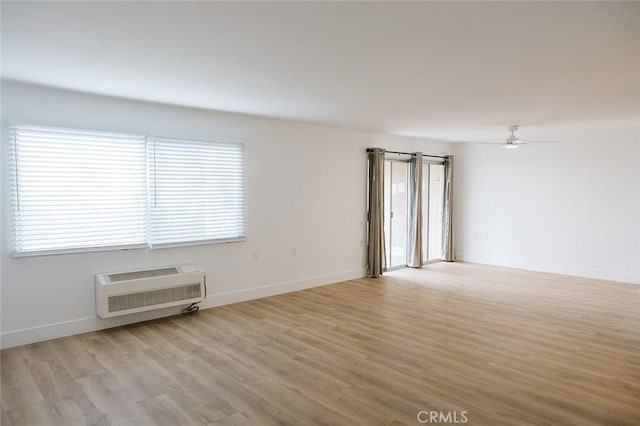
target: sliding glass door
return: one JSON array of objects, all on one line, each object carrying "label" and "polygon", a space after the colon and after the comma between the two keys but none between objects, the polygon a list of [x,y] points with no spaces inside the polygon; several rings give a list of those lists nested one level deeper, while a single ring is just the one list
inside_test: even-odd
[{"label": "sliding glass door", "polygon": [[423,183],[422,187],[423,207],[422,211],[423,225],[422,229],[423,241],[423,262],[426,263],[430,261],[440,260],[442,256],[442,246],[444,195],[444,167],[443,163],[426,162],[423,165]]},{"label": "sliding glass door", "polygon": [[[388,270],[407,266],[409,221],[409,162],[401,160],[385,160],[384,224],[386,265]],[[444,164],[427,160],[423,163],[422,202],[422,225],[423,263],[440,260],[442,255],[442,247],[444,188]]]},{"label": "sliding glass door", "polygon": [[408,173],[409,163],[405,161],[395,161],[387,160],[385,163],[385,236],[385,241],[387,269],[391,269],[406,266],[407,262],[408,206]]}]

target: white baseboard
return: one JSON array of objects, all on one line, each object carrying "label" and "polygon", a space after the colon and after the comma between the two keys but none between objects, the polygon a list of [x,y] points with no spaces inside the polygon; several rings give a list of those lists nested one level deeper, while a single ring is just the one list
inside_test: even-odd
[{"label": "white baseboard", "polygon": [[[96,316],[88,317],[12,331],[1,333],[1,348],[7,348],[59,338],[144,321],[160,318],[181,313],[181,308],[169,308],[160,310],[151,311],[114,318],[102,319]],[[262,298],[316,287],[359,278],[366,276],[366,272],[359,269],[349,271],[268,285],[224,293],[210,294],[201,305],[201,309],[209,308]]]},{"label": "white baseboard", "polygon": [[598,279],[636,284],[640,284],[640,274],[628,273],[600,269],[579,267],[556,264],[508,260],[481,256],[476,256],[465,254],[456,254],[457,260],[475,263],[534,271],[551,273],[581,277]]},{"label": "white baseboard", "polygon": [[334,274],[327,275],[263,286],[248,289],[209,295],[205,301],[201,304],[203,309],[220,306],[282,294],[311,288],[364,277],[366,276],[366,271],[358,269]]}]

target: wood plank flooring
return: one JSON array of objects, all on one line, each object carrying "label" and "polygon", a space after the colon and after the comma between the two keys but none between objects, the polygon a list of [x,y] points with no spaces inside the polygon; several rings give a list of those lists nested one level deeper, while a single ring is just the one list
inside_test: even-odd
[{"label": "wood plank flooring", "polygon": [[640,286],[460,263],[439,263],[417,270],[395,271],[378,280],[362,279],[204,311],[188,316],[182,316],[8,349],[1,352],[1,399],[2,425],[201,425],[416,425],[419,411],[440,411],[460,419],[463,411],[470,425],[592,425],[640,425]]}]

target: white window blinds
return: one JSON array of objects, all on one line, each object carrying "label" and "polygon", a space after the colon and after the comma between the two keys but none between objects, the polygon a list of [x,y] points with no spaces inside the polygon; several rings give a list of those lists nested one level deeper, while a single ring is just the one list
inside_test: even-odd
[{"label": "white window blinds", "polygon": [[16,253],[75,251],[80,248],[87,249],[146,246],[146,204],[147,190],[145,138],[141,136],[22,126],[11,129],[14,145],[10,147],[12,191],[14,195],[11,207],[13,218],[12,250]]},{"label": "white window blinds", "polygon": [[11,205],[12,225],[11,245],[13,254],[19,256],[25,255],[232,241],[245,239],[244,145],[150,137],[100,132],[29,126],[11,127],[12,144],[9,148],[12,201]]},{"label": "white window blinds", "polygon": [[150,196],[150,242],[151,246],[168,245],[185,242],[228,241],[243,239],[245,235],[243,144],[231,144],[163,138],[151,138],[149,149],[149,173],[151,185]]}]

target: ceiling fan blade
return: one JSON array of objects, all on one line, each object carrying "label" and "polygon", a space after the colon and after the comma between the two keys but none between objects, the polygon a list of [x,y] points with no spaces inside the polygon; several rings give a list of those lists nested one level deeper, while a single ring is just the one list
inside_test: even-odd
[{"label": "ceiling fan blade", "polygon": [[544,143],[553,144],[562,143],[562,141],[560,140],[552,140],[544,141],[528,140],[520,139],[521,143],[536,143],[534,144]]},{"label": "ceiling fan blade", "polygon": [[472,144],[481,144],[498,145],[503,145],[505,144],[504,140],[503,142],[472,142]]}]

